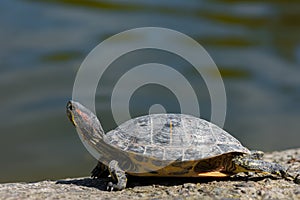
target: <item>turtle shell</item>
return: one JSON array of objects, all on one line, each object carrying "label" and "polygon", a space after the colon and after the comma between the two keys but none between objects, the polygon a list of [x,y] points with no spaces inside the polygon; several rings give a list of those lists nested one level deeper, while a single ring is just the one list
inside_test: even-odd
[{"label": "turtle shell", "polygon": [[107,133],[104,138],[104,142],[128,153],[131,153],[166,161],[185,161],[206,159],[228,153],[235,152],[248,154],[251,152],[246,148],[236,139],[224,130],[213,124],[205,120],[188,115],[182,114],[150,114],[152,115],[143,116],[130,120],[122,124],[114,130]]}]

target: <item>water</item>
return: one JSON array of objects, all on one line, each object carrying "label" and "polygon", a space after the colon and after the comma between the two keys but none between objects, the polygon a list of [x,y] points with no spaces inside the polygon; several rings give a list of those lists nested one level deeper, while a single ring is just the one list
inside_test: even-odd
[{"label": "water", "polygon": [[[78,68],[85,57],[97,44],[112,35],[131,28],[150,26],[170,28],[184,33],[195,39],[205,47],[219,68],[223,78],[227,95],[227,114],[225,128],[249,148],[270,151],[299,147],[300,132],[300,67],[300,5],[298,1],[264,3],[255,1],[178,1],[111,1],[92,1],[2,0],[0,4],[0,22],[1,26],[0,37],[1,50],[0,57],[0,136],[0,182],[29,181],[84,176],[88,175],[96,161],[86,151],[72,126],[66,118],[65,109],[66,102],[71,98],[73,85]],[[112,88],[126,67],[148,62],[158,61],[172,66],[186,76],[192,84],[199,86],[198,96],[202,118],[210,119],[210,101],[206,85],[185,62],[165,52],[154,51],[133,52],[114,64],[103,80],[101,89],[97,90],[97,112],[106,131],[115,127],[110,109],[110,96]],[[153,84],[138,89],[130,101],[130,112],[134,117],[148,112],[151,106],[158,103],[164,105],[168,112],[179,112],[178,102],[173,94],[165,88]]]}]

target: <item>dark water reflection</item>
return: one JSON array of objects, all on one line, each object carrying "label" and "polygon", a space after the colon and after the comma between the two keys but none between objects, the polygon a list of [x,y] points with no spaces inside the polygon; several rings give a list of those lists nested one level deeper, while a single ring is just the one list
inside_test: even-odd
[{"label": "dark water reflection", "polygon": [[[261,149],[267,151],[299,147],[300,135],[300,67],[300,1],[274,1],[266,3],[259,1],[172,1],[135,1],[57,0],[2,0],[0,4],[0,22],[1,26],[0,37],[1,50],[0,57],[0,132],[1,136],[0,145],[0,182],[15,181],[31,181],[48,178],[53,179],[66,177],[87,175],[95,162],[82,145],[74,129],[65,117],[65,103],[71,98],[73,84],[77,70],[89,51],[106,38],[121,31],[136,27],[155,26],[175,29],[192,37],[205,47],[218,66],[224,80],[228,99],[227,115],[225,128],[250,148]],[[210,119],[210,99],[203,81],[198,79],[195,71],[184,62],[161,52],[143,53],[125,57],[113,67],[131,66],[133,62],[139,63],[156,60],[174,67],[187,77],[193,85],[199,85],[199,99],[202,118]],[[149,96],[165,105],[171,105],[169,111],[178,111],[177,103],[169,92],[155,86],[138,89],[131,102],[130,108],[133,115],[139,115],[146,112],[145,105],[152,105]],[[107,131],[115,126],[111,118],[109,97],[116,74],[122,72],[117,69],[107,73],[101,91],[97,91],[97,110],[104,127]]]}]

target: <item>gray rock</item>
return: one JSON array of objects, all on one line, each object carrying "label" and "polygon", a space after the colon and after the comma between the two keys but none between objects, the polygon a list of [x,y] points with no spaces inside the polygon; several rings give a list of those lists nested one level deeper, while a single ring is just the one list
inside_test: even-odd
[{"label": "gray rock", "polygon": [[[152,178],[148,179],[144,178],[133,178],[129,180],[129,187],[122,191],[114,192],[105,191],[106,185],[109,179],[95,179],[85,178],[67,179],[56,181],[44,181],[32,183],[8,183],[0,184],[0,199],[6,199],[10,200],[15,199],[133,199],[210,199],[294,199],[300,199],[299,175],[295,181],[289,181],[268,175],[264,176],[256,174],[242,174],[226,179],[215,180],[197,179],[176,179]],[[284,151],[265,154],[264,160],[273,162],[273,160],[288,168],[289,173],[296,176],[299,172],[300,166],[300,149],[293,149]]]}]

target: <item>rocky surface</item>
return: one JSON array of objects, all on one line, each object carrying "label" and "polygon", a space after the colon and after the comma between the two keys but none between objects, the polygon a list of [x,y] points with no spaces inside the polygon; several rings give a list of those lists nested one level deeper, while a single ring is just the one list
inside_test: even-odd
[{"label": "rocky surface", "polygon": [[[124,191],[111,192],[105,191],[107,183],[110,179],[101,179],[95,180],[88,178],[67,179],[56,181],[45,181],[30,183],[12,183],[0,184],[0,199],[300,199],[300,176],[293,181],[285,180],[274,176],[257,174],[249,173],[251,174],[241,174],[225,179],[213,179],[209,180],[205,179],[147,178],[130,177],[128,187]],[[284,151],[265,154],[264,160],[268,161],[277,162],[288,168],[288,172],[295,176],[300,173],[300,149],[293,149]]]}]

